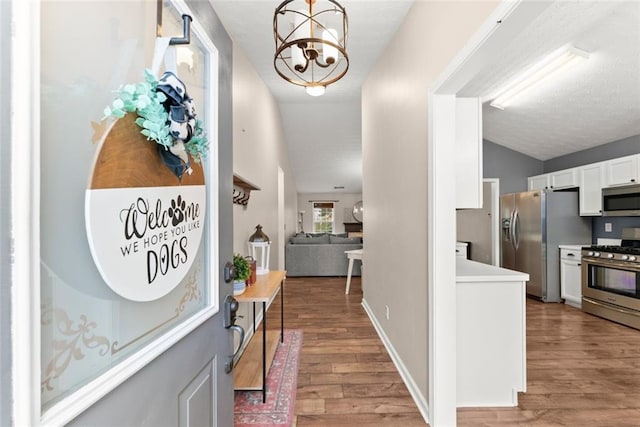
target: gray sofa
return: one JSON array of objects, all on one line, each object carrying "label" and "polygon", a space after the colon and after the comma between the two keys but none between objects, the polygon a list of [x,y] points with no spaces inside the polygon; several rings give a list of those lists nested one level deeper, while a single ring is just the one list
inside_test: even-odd
[{"label": "gray sofa", "polygon": [[[363,248],[361,240],[357,238],[350,239],[341,235],[303,235],[299,234],[291,238],[285,248],[285,268],[289,277],[313,276],[346,276],[348,269],[348,258],[344,251]],[[361,276],[360,262],[355,260],[352,276]]]}]

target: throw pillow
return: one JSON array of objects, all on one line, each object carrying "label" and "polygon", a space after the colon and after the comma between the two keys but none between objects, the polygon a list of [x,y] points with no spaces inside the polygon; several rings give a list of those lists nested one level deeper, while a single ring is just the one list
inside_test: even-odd
[{"label": "throw pillow", "polygon": [[342,237],[334,236],[330,236],[330,243],[333,244],[356,244],[361,243],[360,238],[353,237],[355,238]]},{"label": "throw pillow", "polygon": [[307,237],[301,236],[295,236],[290,239],[291,244],[326,244],[330,243],[329,236],[327,235],[322,235],[320,236]]}]

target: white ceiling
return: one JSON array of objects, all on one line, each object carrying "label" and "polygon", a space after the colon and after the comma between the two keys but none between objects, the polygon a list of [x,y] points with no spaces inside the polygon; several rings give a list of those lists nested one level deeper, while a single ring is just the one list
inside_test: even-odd
[{"label": "white ceiling", "polygon": [[[640,134],[640,2],[594,1],[556,1],[509,45],[499,60],[482,70],[468,84],[461,95],[488,97],[516,73],[557,48],[570,44],[591,53],[585,65],[548,85],[538,88],[522,102],[516,102],[502,111],[485,105],[483,122],[484,138],[539,159],[545,160],[627,137]],[[281,0],[210,0],[233,41],[241,47],[279,103],[284,123],[284,131],[298,191],[302,193],[327,192],[360,192],[362,188],[360,89],[368,74],[409,10],[413,0],[343,0],[349,19],[349,37],[347,47],[350,58],[350,69],[344,78],[328,87],[325,95],[318,98],[307,96],[303,89],[286,82],[275,73],[273,66],[274,41],[272,30],[273,13]],[[344,186],[342,190],[334,190],[334,186]]]},{"label": "white ceiling", "polygon": [[631,136],[640,134],[640,1],[624,2],[560,1],[552,4],[514,39],[498,60],[482,71],[466,86],[461,95],[479,95],[490,98],[499,87],[540,59],[561,47],[571,45],[590,53],[586,62],[549,82],[544,82],[503,110],[490,107],[487,101],[483,106],[483,132],[486,139],[541,160],[546,160]]}]

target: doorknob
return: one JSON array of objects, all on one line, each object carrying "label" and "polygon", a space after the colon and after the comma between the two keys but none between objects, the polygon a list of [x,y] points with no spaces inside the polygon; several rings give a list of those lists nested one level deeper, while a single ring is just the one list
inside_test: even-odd
[{"label": "doorknob", "polygon": [[237,311],[239,307],[238,301],[232,295],[227,295],[224,302],[223,315],[223,326],[228,329],[235,331],[239,334],[239,345],[233,355],[227,357],[224,364],[225,373],[230,374],[232,371],[234,366],[234,362],[243,344],[245,335],[245,331],[240,325],[236,325],[235,323],[237,316]]},{"label": "doorknob", "polygon": [[236,276],[236,272],[234,264],[231,262],[227,262],[224,267],[224,279],[225,283],[229,283],[233,281],[234,280]]}]

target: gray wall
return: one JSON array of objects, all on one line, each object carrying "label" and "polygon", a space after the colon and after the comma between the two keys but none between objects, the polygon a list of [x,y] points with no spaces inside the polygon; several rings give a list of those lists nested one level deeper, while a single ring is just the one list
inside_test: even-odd
[{"label": "gray wall", "polygon": [[494,143],[485,139],[483,142],[483,178],[500,178],[500,194],[504,194],[518,192],[527,190],[527,177],[538,175],[543,173],[543,162],[534,158]]},{"label": "gray wall", "polygon": [[[596,243],[598,238],[605,238],[620,239],[622,236],[622,229],[629,227],[640,227],[640,217],[593,217],[592,226],[592,242]],[[612,232],[606,232],[605,230],[605,223],[612,223]]]},{"label": "gray wall", "polygon": [[[631,137],[605,144],[589,149],[551,159],[544,162],[544,173],[575,167],[640,153],[640,135]],[[592,240],[595,244],[598,238],[613,238],[617,239],[621,238],[622,228],[629,227],[640,227],[640,217],[594,217],[592,224]],[[605,232],[605,223],[611,223],[612,227],[612,232]]]},{"label": "gray wall", "polygon": [[556,171],[584,165],[640,153],[640,135],[637,135],[574,153],[550,159],[544,162],[544,173]]},{"label": "gray wall", "polygon": [[3,96],[3,100],[0,104],[0,164],[0,305],[0,425],[5,426],[10,425],[11,415],[11,342],[10,338],[11,324],[11,313],[10,228],[10,160],[11,130],[9,125],[11,100],[10,93],[10,20],[11,2],[0,1],[0,92]]}]

